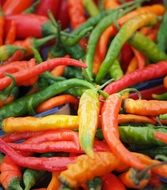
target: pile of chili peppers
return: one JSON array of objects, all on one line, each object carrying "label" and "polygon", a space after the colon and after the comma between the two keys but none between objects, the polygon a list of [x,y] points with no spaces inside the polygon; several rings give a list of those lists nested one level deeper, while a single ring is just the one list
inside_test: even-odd
[{"label": "pile of chili peppers", "polygon": [[[95,190],[126,190],[130,189],[151,190],[160,190],[167,189],[167,31],[167,2],[158,0],[72,0],[0,0],[0,120],[0,189],[11,190],[68,190],[72,189]],[[68,108],[67,113],[63,110]]]}]

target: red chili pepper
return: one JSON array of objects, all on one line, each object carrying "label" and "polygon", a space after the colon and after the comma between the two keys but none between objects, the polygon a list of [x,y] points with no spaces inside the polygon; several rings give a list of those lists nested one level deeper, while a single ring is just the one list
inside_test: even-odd
[{"label": "red chili pepper", "polygon": [[5,28],[6,32],[7,32],[11,22],[14,21],[16,25],[16,37],[22,39],[24,39],[28,37],[32,37],[41,38],[41,37],[49,34],[54,34],[58,30],[54,28],[48,18],[44,16],[32,14],[20,14],[18,15],[11,15],[6,17],[5,24]]},{"label": "red chili pepper", "polygon": [[24,52],[19,50],[18,50],[14,53],[13,54],[9,59],[8,59],[3,63],[6,64],[16,61],[22,60],[24,56]]},{"label": "red chili pepper", "polygon": [[[160,94],[166,92],[166,88],[162,85],[160,85],[155,87],[154,87],[140,91],[140,93],[142,97],[142,99],[146,99],[147,100],[152,99],[152,95],[155,94]],[[133,99],[138,99],[138,97],[137,93],[133,93],[128,96]]]},{"label": "red chili pepper", "polygon": [[163,61],[162,62],[158,62],[160,63],[150,65],[142,69],[134,71],[133,73],[127,74],[125,75],[120,79],[116,81],[109,84],[104,90],[106,92],[110,94],[117,92],[123,89],[136,84],[142,82],[156,78],[161,77],[167,74],[167,62]]},{"label": "red chili pepper", "polygon": [[158,131],[154,133],[155,138],[160,141],[166,144],[167,144],[167,134],[162,132],[158,132]]},{"label": "red chili pepper", "polygon": [[127,165],[139,169],[143,169],[145,165],[140,162],[135,156],[133,156],[131,152],[126,149],[119,139],[118,122],[118,115],[121,105],[122,99],[120,95],[118,94],[113,94],[109,96],[105,102],[102,108],[102,114],[101,112],[102,120],[102,128],[104,136],[105,139],[114,155]]},{"label": "red chili pepper", "polygon": [[57,20],[60,22],[62,29],[66,28],[69,24],[70,20],[68,10],[67,12],[68,8],[67,0],[61,0],[59,9],[58,14]]},{"label": "red chili pepper", "polygon": [[[24,70],[13,74],[13,78],[14,76],[17,84],[17,85],[21,85],[26,81],[34,77],[36,77],[40,75],[42,73],[46,71],[50,70],[59,65],[67,65],[76,66],[84,68],[86,67],[86,65],[79,61],[69,58],[54,58],[56,59],[51,59],[33,67],[29,68],[28,70]],[[0,79],[0,90],[2,90],[8,86],[12,81],[12,79],[8,77],[3,77],[5,78]]]},{"label": "red chili pepper", "polygon": [[10,15],[19,14],[21,13],[33,4],[33,0],[25,0],[27,1],[23,0],[19,0],[15,1],[11,0],[6,0],[3,6],[3,10],[5,14],[6,15]]},{"label": "red chili pepper", "polygon": [[138,63],[138,67],[139,69],[143,69],[144,68],[146,64],[146,60],[144,56],[144,55],[134,48],[132,48],[132,50],[134,54],[137,59]]},{"label": "red chili pepper", "polygon": [[73,163],[76,161],[76,157],[53,157],[49,158],[43,157],[38,158],[36,157],[30,157],[22,156],[22,155],[18,153],[9,146],[1,139],[0,140],[0,151],[9,156],[9,158],[19,166],[39,170],[56,171],[60,171],[66,169],[68,164]]},{"label": "red chili pepper", "polygon": [[8,156],[5,156],[2,161],[0,169],[1,173],[0,178],[0,182],[5,189],[13,189],[11,188],[15,187],[15,189],[22,190],[21,185],[20,187],[19,181],[21,178],[21,168],[16,165]]},{"label": "red chili pepper", "polygon": [[4,31],[4,26],[5,22],[3,21],[5,21],[3,12],[2,11],[1,9],[0,12],[0,45],[3,45]]},{"label": "red chili pepper", "polygon": [[11,24],[10,28],[5,39],[5,44],[13,44],[16,38],[16,26],[14,21],[12,21]]},{"label": "red chili pepper", "polygon": [[111,173],[109,173],[102,177],[103,182],[102,189],[107,190],[126,190],[125,186],[124,185],[120,180],[120,179],[113,174]]},{"label": "red chili pepper", "polygon": [[59,0],[41,0],[36,8],[36,9],[35,13],[39,15],[42,15],[47,17],[48,15],[48,14],[49,9],[56,18],[57,18],[57,17],[59,10],[61,1]]},{"label": "red chili pepper", "polygon": [[70,22],[72,29],[75,29],[76,28],[86,21],[85,12],[83,4],[83,1],[81,0],[68,0],[68,9],[70,18]]}]

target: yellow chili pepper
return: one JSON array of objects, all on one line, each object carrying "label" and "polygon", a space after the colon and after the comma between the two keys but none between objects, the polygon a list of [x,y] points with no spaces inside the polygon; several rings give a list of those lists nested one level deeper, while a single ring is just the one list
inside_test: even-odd
[{"label": "yellow chili pepper", "polygon": [[75,129],[79,128],[78,127],[78,116],[66,115],[51,115],[44,117],[40,118],[32,117],[11,117],[3,120],[2,127],[3,131],[7,133],[14,132],[36,131],[43,131],[50,130],[54,130],[58,128]]},{"label": "yellow chili pepper", "polygon": [[60,174],[59,178],[61,182],[71,187],[76,187],[86,182],[91,179],[92,179],[96,176],[102,176],[116,169],[121,163],[118,158],[117,158],[110,152],[97,152],[95,153],[94,154],[94,158],[92,158],[86,155],[83,155],[79,156],[74,164],[70,164],[68,167],[68,169],[60,173]]},{"label": "yellow chili pepper", "polygon": [[99,96],[97,91],[91,89],[87,89],[82,95],[80,99],[78,112],[79,126],[79,140],[81,148],[85,151],[86,154],[92,157],[93,155],[93,147],[94,139],[96,131],[98,125],[99,109],[100,105],[99,100]]}]

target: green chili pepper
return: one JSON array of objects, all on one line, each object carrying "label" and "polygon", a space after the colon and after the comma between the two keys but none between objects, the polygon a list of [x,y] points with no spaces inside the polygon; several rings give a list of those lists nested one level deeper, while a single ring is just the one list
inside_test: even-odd
[{"label": "green chili pepper", "polygon": [[160,100],[167,100],[167,92],[166,92],[162,94],[154,94],[151,96],[155,99]]},{"label": "green chili pepper", "polygon": [[99,9],[98,8],[94,2],[95,1],[89,0],[83,0],[83,3],[85,8],[88,12],[90,15],[91,16],[95,16],[99,14]]},{"label": "green chili pepper", "polygon": [[23,181],[25,186],[25,190],[30,190],[36,183],[43,175],[47,173],[48,172],[43,171],[39,171],[30,169],[26,169],[24,172],[23,177]]},{"label": "green chili pepper", "polygon": [[159,118],[163,120],[167,120],[167,114],[163,114],[159,115]]},{"label": "green chili pepper", "polygon": [[116,80],[120,79],[123,75],[123,72],[120,66],[120,64],[118,60],[115,60],[111,67],[110,66],[109,73],[112,79],[113,78],[115,80]]},{"label": "green chili pepper", "polygon": [[117,58],[122,47],[125,43],[127,41],[131,38],[135,31],[139,29],[141,27],[147,25],[154,25],[158,21],[157,17],[153,14],[149,13],[145,14],[143,14],[135,17],[132,19],[131,19],[123,25],[118,33],[112,41],[110,45],[106,56],[100,67],[99,71],[96,77],[96,81],[97,83],[101,83],[102,79],[104,78],[108,71],[111,66]]},{"label": "green chili pepper", "polygon": [[72,95],[76,97],[80,97],[85,91],[86,90],[88,89],[84,87],[75,87],[70,89],[69,89],[66,91],[65,92]]},{"label": "green chili pepper", "polygon": [[39,104],[44,101],[48,99],[73,87],[82,86],[88,88],[95,88],[92,84],[86,81],[78,79],[68,79],[70,80],[61,81],[53,84],[45,89],[44,89],[37,93],[22,97],[23,98],[18,99],[12,103],[7,105],[0,109],[0,121],[1,121],[5,118],[13,116],[16,116],[23,115],[28,112],[30,108],[34,108]]},{"label": "green chili pepper", "polygon": [[167,34],[166,30],[167,26],[167,13],[165,13],[165,16],[164,14],[163,19],[161,23],[160,27],[158,31],[157,37],[157,41],[159,49],[160,49],[165,52],[167,49]]},{"label": "green chili pepper", "polygon": [[167,58],[167,54],[161,50],[159,48],[154,42],[142,34],[138,32],[136,32],[134,36],[129,40],[129,43],[133,45],[134,47],[140,51],[150,59],[148,60],[154,61],[152,62],[157,62],[162,60],[166,60]]},{"label": "green chili pepper", "polygon": [[158,127],[156,126],[155,128],[147,126],[147,127],[142,126],[144,127],[139,126],[135,127],[129,126],[120,126],[119,129],[121,139],[123,142],[128,144],[129,146],[141,148],[147,148],[155,146],[162,146],[163,144],[163,143],[156,139],[154,135],[155,132],[159,131],[165,133],[167,133],[167,129],[166,128]]},{"label": "green chili pepper", "polygon": [[122,11],[122,9],[119,9],[113,10],[113,12],[109,15],[103,18],[97,25],[92,32],[89,38],[87,49],[87,51],[85,61],[88,67],[85,69],[85,73],[84,74],[87,80],[91,81],[93,80],[92,75],[93,63],[95,51],[98,41],[101,35],[105,29],[109,26],[116,20],[134,8],[133,5],[132,7],[128,7],[128,8]]},{"label": "green chili pepper", "polygon": [[85,153],[92,157],[93,157],[93,147],[94,139],[98,123],[99,111],[100,109],[99,96],[97,91],[93,89],[87,89],[82,95],[80,99],[78,112],[79,124],[79,140],[81,148],[85,151]]}]

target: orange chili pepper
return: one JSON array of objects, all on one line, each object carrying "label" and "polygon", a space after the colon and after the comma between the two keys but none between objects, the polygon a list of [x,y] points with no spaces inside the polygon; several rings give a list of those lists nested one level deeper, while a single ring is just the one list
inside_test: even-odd
[{"label": "orange chili pepper", "polygon": [[97,46],[94,57],[93,69],[93,73],[96,74],[97,74],[100,67],[100,65],[102,61],[102,60],[99,53],[98,46]]},{"label": "orange chili pepper", "polygon": [[64,65],[60,65],[62,66],[59,66],[55,68],[51,71],[51,74],[56,77],[61,76],[65,73],[64,72],[66,66]]},{"label": "orange chili pepper", "polygon": [[141,115],[147,116],[146,115],[150,116],[154,116],[167,113],[167,101],[151,100],[134,100],[130,98],[126,99],[125,98],[124,105],[124,109],[126,112],[127,113]]},{"label": "orange chili pepper", "polygon": [[118,1],[119,0],[104,0],[104,8],[107,9],[115,9],[119,7],[120,5]]},{"label": "orange chili pepper", "polygon": [[47,188],[47,190],[58,190],[60,186],[60,181],[59,183],[58,176],[59,174],[55,172],[52,172],[52,178]]},{"label": "orange chili pepper", "polygon": [[[157,4],[150,6],[145,6],[137,9],[133,11],[132,11],[119,19],[118,22],[119,25],[122,25],[130,19],[131,19],[136,16],[147,13],[153,13],[159,16],[163,15],[165,11],[165,7],[161,5]],[[110,40],[111,37],[115,35],[116,31],[117,31],[114,25],[112,25],[106,29],[101,36],[99,42],[99,50],[100,56],[104,58],[107,51],[107,45]]]},{"label": "orange chili pepper", "polygon": [[139,69],[145,68],[144,67],[146,64],[146,60],[143,54],[134,48],[132,46],[132,50],[137,60],[138,66]]},{"label": "orange chili pepper", "polygon": [[71,95],[65,94],[63,95],[61,95],[51,98],[44,102],[39,105],[36,110],[37,112],[38,113],[48,110],[54,107],[62,105],[66,103],[72,103],[75,107],[78,103],[78,99]]},{"label": "orange chili pepper", "polygon": [[138,66],[138,62],[136,56],[134,56],[130,62],[127,69],[126,74],[128,74],[134,72],[136,69],[137,71]]},{"label": "orange chili pepper", "polygon": [[12,21],[11,24],[10,28],[8,32],[5,40],[5,44],[13,44],[16,38],[16,26],[14,21]]},{"label": "orange chili pepper", "polygon": [[163,85],[166,89],[167,87],[167,76],[165,76],[163,80]]}]

